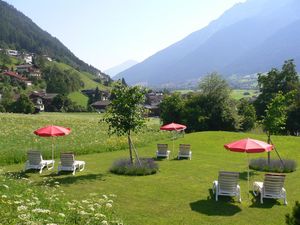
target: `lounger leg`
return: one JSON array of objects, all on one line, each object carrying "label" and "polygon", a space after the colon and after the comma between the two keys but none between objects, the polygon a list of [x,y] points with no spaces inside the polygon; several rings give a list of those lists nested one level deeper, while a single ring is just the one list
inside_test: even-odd
[{"label": "lounger leg", "polygon": [[46,165],[42,165],[39,172],[41,174],[43,169],[45,166]]},{"label": "lounger leg", "polygon": [[287,202],[286,196],[286,193],[285,189],[283,189],[284,202],[284,206],[285,205],[289,204]]},{"label": "lounger leg", "polygon": [[263,203],[263,195],[264,194],[260,193],[260,201],[262,205]]},{"label": "lounger leg", "polygon": [[238,202],[241,202],[241,197],[240,186],[237,187],[238,198]]}]

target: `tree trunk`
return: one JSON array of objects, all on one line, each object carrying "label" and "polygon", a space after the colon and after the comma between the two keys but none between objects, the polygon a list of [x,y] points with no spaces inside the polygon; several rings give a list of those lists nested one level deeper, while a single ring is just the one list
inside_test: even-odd
[{"label": "tree trunk", "polygon": [[[270,166],[270,162],[271,158],[270,151],[266,154],[268,154],[268,166]],[[268,139],[267,143],[270,144],[271,144],[270,133],[268,133]]]},{"label": "tree trunk", "polygon": [[133,164],[133,158],[132,151],[132,147],[130,135],[130,130],[128,133],[128,137],[129,151],[131,164]]}]

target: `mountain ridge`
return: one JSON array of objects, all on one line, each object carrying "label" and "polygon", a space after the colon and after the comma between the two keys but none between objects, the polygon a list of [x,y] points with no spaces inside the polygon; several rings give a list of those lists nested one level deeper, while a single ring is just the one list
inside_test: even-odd
[{"label": "mountain ridge", "polygon": [[[272,35],[278,35],[278,31],[288,26],[300,18],[297,12],[300,8],[300,4],[295,0],[288,0],[284,1],[276,0],[249,0],[244,3],[237,4],[222,14],[218,19],[213,21],[207,26],[199,30],[194,32],[178,42],[173,44],[151,56],[142,62],[117,75],[123,77],[130,84],[134,84],[138,83],[146,85],[153,86],[173,83],[176,84],[191,80],[199,79],[208,73],[216,71],[226,76],[236,74],[240,75],[253,73],[253,69],[247,66],[248,61],[243,61],[243,64],[238,66],[243,68],[242,73],[234,68],[235,62],[244,57],[252,50],[256,48],[269,38],[276,40]],[[270,69],[269,67],[275,67],[281,65],[283,61],[279,62],[276,59],[276,63],[266,65],[262,68],[264,72]],[[253,55],[251,66],[258,61],[264,61],[264,59],[258,55]],[[295,58],[296,63],[299,60],[295,51],[286,54],[287,58]],[[297,33],[300,32],[300,28],[296,29]],[[285,32],[291,32],[287,28]],[[283,58],[278,56],[281,60]]]}]

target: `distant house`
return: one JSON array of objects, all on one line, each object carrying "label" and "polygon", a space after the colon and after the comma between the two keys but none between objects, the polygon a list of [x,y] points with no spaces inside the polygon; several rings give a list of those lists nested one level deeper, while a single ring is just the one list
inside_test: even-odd
[{"label": "distant house", "polygon": [[33,60],[33,56],[29,54],[25,54],[23,57],[23,61],[24,60],[26,64],[32,64]]},{"label": "distant house", "polygon": [[104,100],[106,101],[98,101],[91,104],[91,108],[92,106],[96,111],[101,112],[103,112],[107,109],[108,105],[112,102],[108,100]]},{"label": "distant house", "polygon": [[1,74],[4,74],[2,75],[9,76],[11,78],[24,83],[28,86],[32,85],[32,82],[25,77],[17,73],[11,71],[7,71]]},{"label": "distant house", "polygon": [[161,92],[151,92],[146,94],[146,101],[144,105],[144,108],[147,109],[148,113],[148,116],[155,117],[160,115],[160,108],[159,106],[163,99],[163,93]]},{"label": "distant house", "polygon": [[16,70],[17,72],[28,76],[29,77],[41,78],[41,72],[39,68],[37,66],[28,64],[23,64],[25,65],[20,65],[16,66]]},{"label": "distant house", "polygon": [[[99,90],[101,95],[101,100],[104,101],[105,101],[109,100],[110,94],[108,91],[103,90]],[[95,92],[95,89],[87,89],[83,90],[80,92],[89,97],[90,97],[95,94],[96,90]]]},{"label": "distant house", "polygon": [[44,111],[51,105],[54,98],[55,97],[59,94],[55,93],[47,93],[44,91],[33,91],[29,96],[29,97],[34,104],[37,111]]},{"label": "distant house", "polygon": [[7,50],[7,54],[11,56],[15,56],[15,57],[19,55],[19,52],[17,50],[13,50],[9,49]]}]

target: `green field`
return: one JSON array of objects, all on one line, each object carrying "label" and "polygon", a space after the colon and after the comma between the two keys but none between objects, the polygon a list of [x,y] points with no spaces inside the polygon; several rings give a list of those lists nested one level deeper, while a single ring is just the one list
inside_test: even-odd
[{"label": "green field", "polygon": [[257,96],[258,95],[258,91],[257,90],[253,90],[237,89],[233,89],[231,95],[233,98],[238,100],[242,98],[250,98],[254,96]]},{"label": "green field", "polygon": [[[30,132],[44,123],[68,126],[74,128],[70,136],[59,138],[57,152],[74,150],[78,153],[102,152],[82,155],[77,155],[77,159],[86,161],[86,169],[81,172],[77,172],[75,176],[68,174],[56,175],[57,165],[54,171],[44,171],[42,175],[30,171],[24,175],[39,190],[44,185],[43,181],[50,179],[60,184],[56,190],[64,191],[66,198],[81,200],[88,198],[94,193],[101,194],[117,194],[114,204],[118,216],[123,219],[124,224],[136,225],[145,224],[187,224],[239,224],[243,225],[252,224],[284,224],[285,214],[290,212],[296,200],[300,200],[299,181],[300,174],[298,170],[287,175],[285,186],[289,205],[284,206],[281,200],[266,199],[263,205],[248,192],[246,173],[247,169],[247,155],[240,153],[235,153],[224,150],[223,145],[234,140],[247,137],[266,140],[265,135],[259,135],[229,132],[202,132],[187,134],[182,138],[175,140],[175,150],[171,149],[171,160],[164,160],[158,161],[160,168],[159,174],[147,176],[135,177],[115,175],[108,172],[109,168],[114,160],[123,157],[128,157],[128,152],[120,149],[126,149],[126,142],[120,141],[114,137],[109,138],[105,133],[106,128],[103,123],[98,124],[99,114],[43,114],[35,116],[28,116],[0,114],[1,122],[1,153],[6,152],[0,159],[2,163],[11,161],[4,159],[12,157],[17,149],[24,154],[25,161],[25,153],[35,138]],[[240,182],[242,197],[242,204],[229,197],[221,197],[216,203],[211,192],[212,183],[217,177],[219,170],[236,171],[240,172]],[[158,121],[152,120],[146,133],[136,136],[135,142],[139,142],[138,150],[141,157],[151,157],[155,156],[156,143],[167,143],[172,146],[169,134],[157,131],[159,126]],[[274,136],[273,141],[282,157],[296,160],[300,164],[299,137]],[[179,143],[191,143],[193,155],[192,160],[175,160]],[[47,141],[38,139],[38,144],[34,144],[36,148],[42,148],[43,153],[49,158],[50,146]],[[18,172],[23,169],[24,163],[1,166],[4,171]],[[264,172],[251,171],[250,183],[256,180],[262,180]],[[0,195],[9,194],[12,189],[0,188]],[[263,153],[249,155],[250,159],[267,156]],[[114,151],[110,151],[109,145],[114,145]],[[276,154],[272,152],[271,156],[276,159]],[[97,139],[99,143],[95,143]]]}]

